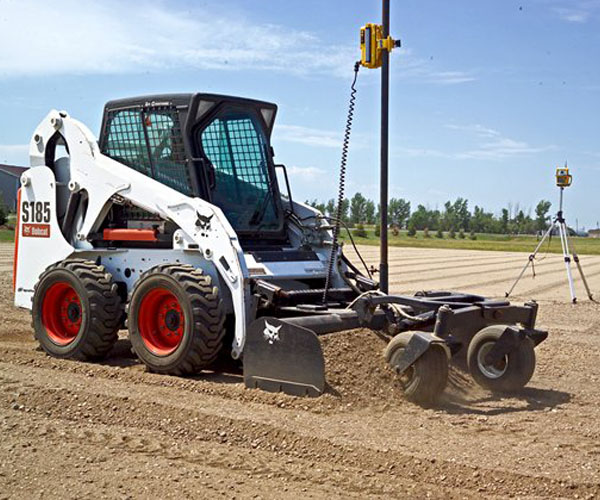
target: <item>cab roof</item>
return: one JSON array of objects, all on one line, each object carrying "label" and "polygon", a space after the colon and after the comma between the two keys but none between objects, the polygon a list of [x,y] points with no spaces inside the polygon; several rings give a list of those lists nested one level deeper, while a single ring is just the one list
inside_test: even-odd
[{"label": "cab roof", "polygon": [[183,127],[188,130],[202,119],[212,110],[223,104],[233,104],[240,107],[255,109],[263,114],[269,135],[271,134],[277,109],[276,104],[264,101],[234,96],[206,93],[174,93],[170,94],[160,94],[130,97],[108,101],[104,107],[102,131],[104,132],[108,114],[121,109],[167,107],[174,107],[178,109]]},{"label": "cab roof", "polygon": [[277,108],[276,104],[259,100],[235,96],[206,93],[173,93],[171,94],[159,94],[139,96],[111,100],[106,103],[105,108],[112,109],[136,106],[168,104],[178,106],[191,106],[194,101],[199,101],[203,100],[217,102],[232,102],[238,104],[246,104],[254,106],[270,108]]}]

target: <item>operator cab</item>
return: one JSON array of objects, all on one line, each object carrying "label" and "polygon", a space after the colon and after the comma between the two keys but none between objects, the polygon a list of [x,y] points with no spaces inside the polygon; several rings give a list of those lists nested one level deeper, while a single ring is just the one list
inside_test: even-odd
[{"label": "operator cab", "polygon": [[[284,215],[273,160],[273,151],[270,145],[270,138],[277,109],[272,103],[234,97],[209,94],[175,94],[141,97],[111,101],[106,103],[99,143],[102,153],[188,196],[200,197],[219,207],[224,213],[241,240],[269,239],[274,241],[285,240]],[[131,222],[131,214],[127,214],[127,219]]]}]

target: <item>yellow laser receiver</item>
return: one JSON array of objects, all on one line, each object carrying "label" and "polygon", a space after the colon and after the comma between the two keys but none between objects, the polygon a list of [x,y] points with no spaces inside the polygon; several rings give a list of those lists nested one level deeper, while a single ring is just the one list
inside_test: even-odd
[{"label": "yellow laser receiver", "polygon": [[396,47],[400,47],[400,42],[395,40],[390,36],[383,38],[383,29],[382,25],[372,23],[368,23],[360,29],[361,63],[361,65],[367,68],[374,69],[378,68],[382,66],[382,52],[386,49],[389,53]]},{"label": "yellow laser receiver", "polygon": [[566,168],[556,168],[556,185],[561,188],[569,187],[572,182],[572,175],[569,174],[569,169],[565,167]]}]

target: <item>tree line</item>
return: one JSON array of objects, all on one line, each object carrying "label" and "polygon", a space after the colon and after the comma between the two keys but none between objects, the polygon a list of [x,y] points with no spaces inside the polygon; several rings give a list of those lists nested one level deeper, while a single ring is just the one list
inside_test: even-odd
[{"label": "tree line", "polygon": [[[400,229],[406,228],[411,232],[418,230],[438,231],[507,234],[534,234],[547,228],[550,220],[549,211],[552,205],[548,200],[540,200],[533,211],[529,208],[524,208],[517,204],[510,203],[497,214],[476,205],[470,211],[468,200],[460,197],[453,201],[444,202],[443,208],[431,208],[419,203],[413,212],[410,201],[400,198],[391,198],[388,203],[388,221],[391,226]],[[358,192],[350,199],[344,199],[341,209],[342,221],[350,226],[379,224],[379,206]],[[325,203],[314,200],[305,202],[330,217],[335,217],[337,213],[336,201],[332,199]]]}]

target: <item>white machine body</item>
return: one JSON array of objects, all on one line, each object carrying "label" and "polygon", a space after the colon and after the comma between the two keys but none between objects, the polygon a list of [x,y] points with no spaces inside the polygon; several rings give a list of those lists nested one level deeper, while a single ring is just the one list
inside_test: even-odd
[{"label": "white machine body", "polygon": [[[143,272],[161,263],[170,262],[188,263],[203,270],[219,284],[228,310],[235,317],[235,332],[231,355],[238,359],[244,347],[246,328],[250,320],[251,296],[248,287],[250,277],[293,279],[325,276],[330,250],[326,243],[331,239],[331,232],[326,228],[319,230],[318,211],[300,203],[294,203],[294,210],[305,218],[314,218],[315,231],[307,236],[306,230],[290,225],[289,238],[298,242],[307,238],[321,238],[320,246],[312,248],[318,256],[318,261],[304,262],[256,262],[251,254],[244,254],[235,231],[220,208],[200,198],[187,196],[101,153],[95,136],[87,127],[64,112],[52,110],[35,130],[30,145],[31,168],[22,175],[19,198],[18,229],[15,251],[15,305],[31,310],[34,288],[41,274],[51,265],[70,257],[80,257],[101,263],[113,276],[115,280],[126,284],[128,292]],[[176,224],[179,228],[173,235],[172,249],[96,248],[89,242],[89,234],[97,231],[110,205],[126,202]],[[77,215],[75,232],[70,241],[64,236],[58,221],[57,192],[61,190],[85,191],[87,195],[87,211]],[[48,141],[59,132],[69,156],[56,160],[54,171],[46,166],[46,148]],[[340,284],[339,278],[334,277],[334,286]],[[199,219],[209,222],[200,225]]]}]

